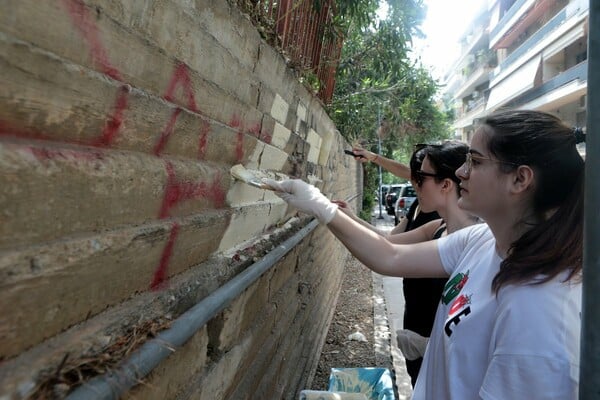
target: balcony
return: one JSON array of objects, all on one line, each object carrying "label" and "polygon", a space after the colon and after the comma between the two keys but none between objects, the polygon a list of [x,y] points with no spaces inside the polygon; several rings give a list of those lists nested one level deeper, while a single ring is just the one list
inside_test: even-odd
[{"label": "balcony", "polygon": [[464,106],[464,112],[457,114],[456,118],[453,124],[454,129],[464,129],[464,128],[472,125],[474,120],[483,115],[485,109],[486,97],[485,95],[470,101]]},{"label": "balcony", "polygon": [[530,59],[532,55],[542,54],[544,58],[548,57],[584,35],[585,29],[584,25],[588,15],[589,6],[586,0],[574,0],[562,9],[545,24],[527,39],[505,59],[504,59],[490,76],[490,86],[494,86],[518,69]]},{"label": "balcony", "polygon": [[[538,86],[531,89],[507,103],[506,107],[516,108],[521,107],[526,104],[529,104],[546,97],[553,92],[571,83],[587,83],[588,62],[586,60],[569,69]],[[545,103],[545,101],[540,101],[540,103]]]},{"label": "balcony", "polygon": [[489,77],[490,73],[496,64],[496,57],[495,52],[487,50],[486,51],[480,50],[475,57],[474,61],[464,67],[462,71],[463,77],[458,87],[455,91],[453,97],[456,99],[460,98],[472,91],[477,87],[486,82],[489,81]]},{"label": "balcony", "polygon": [[493,75],[498,75],[506,68],[522,56],[530,52],[535,46],[549,35],[553,31],[562,25],[567,19],[566,7],[563,9],[540,29],[531,36],[505,59],[500,63],[496,73]]},{"label": "balcony", "polygon": [[478,30],[468,35],[464,39],[464,41],[461,46],[461,54],[462,54],[456,62],[456,65],[462,65],[467,57],[471,54],[476,53],[480,49],[488,49],[489,41],[489,37],[487,29],[482,28],[481,26]]},{"label": "balcony", "polygon": [[493,29],[490,33],[490,47],[494,47],[497,42],[519,21],[521,16],[525,14],[535,3],[535,0],[517,0]]}]

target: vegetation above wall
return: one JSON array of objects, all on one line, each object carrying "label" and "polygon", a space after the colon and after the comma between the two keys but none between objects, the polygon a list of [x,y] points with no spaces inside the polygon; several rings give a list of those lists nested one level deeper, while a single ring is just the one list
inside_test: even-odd
[{"label": "vegetation above wall", "polygon": [[[370,25],[350,24],[346,35],[340,63],[337,71],[335,92],[329,108],[329,114],[344,137],[351,143],[362,143],[372,151],[378,152],[378,132],[381,139],[381,153],[387,157],[407,162],[415,143],[434,142],[448,138],[450,134],[447,116],[439,110],[436,104],[436,96],[440,86],[420,63],[411,59],[412,38],[424,36],[419,28],[427,11],[421,0],[388,0],[388,15],[383,19],[372,19]],[[378,184],[377,166],[366,164],[366,170],[363,208],[369,214],[373,204],[371,194],[376,192]],[[399,179],[390,174],[383,173],[383,183],[391,183]]]},{"label": "vegetation above wall", "polygon": [[[407,162],[415,143],[440,141],[449,137],[450,133],[447,115],[440,111],[436,103],[436,96],[440,87],[425,67],[411,57],[413,37],[423,37],[420,26],[427,12],[422,0],[337,0],[329,10],[333,14],[326,27],[326,35],[342,35],[344,39],[340,60],[328,60],[338,64],[333,95],[327,109],[330,116],[343,136],[351,143],[359,143],[378,153],[378,131],[381,139],[381,153],[387,157]],[[236,0],[239,7],[248,14],[268,42],[285,53],[280,44],[274,17],[266,17],[264,7],[274,7],[275,3],[252,0]],[[377,169],[371,165],[366,165],[363,209],[370,210],[373,200],[369,193],[375,193],[378,184]],[[317,93],[323,84],[314,70],[299,68],[300,79]],[[307,0],[293,2],[291,8],[300,7],[310,2],[314,10],[323,10],[323,5],[331,0]],[[383,177],[384,183],[396,182],[397,178],[386,172]],[[386,8],[388,13],[383,18],[378,11]],[[285,2],[277,5],[283,7]]]}]

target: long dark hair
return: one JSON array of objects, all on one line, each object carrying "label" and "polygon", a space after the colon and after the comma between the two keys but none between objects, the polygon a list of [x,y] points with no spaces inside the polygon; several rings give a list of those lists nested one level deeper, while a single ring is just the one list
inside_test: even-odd
[{"label": "long dark hair", "polygon": [[508,284],[545,283],[565,271],[569,271],[567,281],[577,275],[582,266],[584,161],[577,151],[576,146],[577,140],[573,129],[563,124],[561,120],[554,116],[543,112],[523,110],[501,111],[484,118],[482,131],[487,138],[488,149],[499,161],[506,161],[499,167],[506,172],[515,169],[519,165],[528,165],[534,170],[535,178],[532,208],[538,222],[531,223],[531,228],[511,244],[507,258],[500,264],[500,270],[492,282],[492,289],[497,293],[501,287]]},{"label": "long dark hair", "polygon": [[432,166],[435,170],[436,175],[435,180],[439,182],[444,179],[450,179],[455,182],[456,192],[460,195],[460,187],[459,189],[460,180],[456,175],[456,171],[465,161],[469,148],[465,143],[456,141],[446,141],[439,145],[430,145],[425,148],[426,155]]}]

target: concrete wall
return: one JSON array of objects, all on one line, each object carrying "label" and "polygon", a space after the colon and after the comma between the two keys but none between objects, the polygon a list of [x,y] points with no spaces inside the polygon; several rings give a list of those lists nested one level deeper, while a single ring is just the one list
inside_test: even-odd
[{"label": "concrete wall", "polygon": [[[240,163],[249,168],[275,170],[281,175],[318,180],[320,189],[331,197],[346,199],[358,193],[362,177],[356,162],[341,152],[346,145],[318,100],[300,84],[281,56],[264,42],[250,22],[228,1],[188,0],[55,0],[4,0],[0,14],[0,399],[34,397],[49,391],[60,398],[75,383],[118,364],[135,345],[170,325],[171,321],[233,277],[308,222],[271,193],[243,185],[229,177],[230,166]],[[349,255],[324,227],[319,227],[150,375],[147,382],[131,391],[131,398],[164,399],[294,398],[311,377],[338,292],[343,263]]]}]

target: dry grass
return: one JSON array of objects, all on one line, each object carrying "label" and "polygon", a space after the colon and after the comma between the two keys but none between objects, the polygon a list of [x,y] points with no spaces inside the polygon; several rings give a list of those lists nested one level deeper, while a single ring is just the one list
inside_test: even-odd
[{"label": "dry grass", "polygon": [[161,319],[157,320],[146,321],[134,326],[121,336],[117,338],[99,352],[91,355],[82,355],[76,359],[70,359],[67,352],[56,369],[44,372],[40,374],[36,388],[29,398],[39,400],[54,400],[64,398],[71,390],[94,377],[108,372],[116,368],[120,362],[126,358],[148,340],[157,336],[159,332],[170,327],[171,321]]}]

